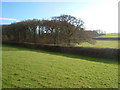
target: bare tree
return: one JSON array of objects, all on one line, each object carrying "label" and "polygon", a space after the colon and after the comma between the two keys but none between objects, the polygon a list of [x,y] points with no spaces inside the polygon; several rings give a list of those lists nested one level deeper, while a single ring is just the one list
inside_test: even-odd
[{"label": "bare tree", "polygon": [[63,15],[56,17],[52,17],[52,20],[60,21],[61,23],[61,27],[60,25],[61,31],[61,36],[62,34],[64,38],[63,38],[67,44],[67,45],[71,45],[71,41],[72,43],[74,39],[75,41],[76,38],[74,34],[76,34],[78,30],[83,30],[84,28],[84,24],[83,26],[84,22],[80,19],[76,18],[70,15]]},{"label": "bare tree", "polygon": [[77,43],[84,42],[84,41],[91,42],[91,38],[86,32],[85,34],[84,27],[84,23],[81,19],[74,17],[70,15],[63,15],[55,17],[54,18],[53,16],[51,20],[37,20],[37,19],[21,21],[22,22],[13,23],[9,25],[3,25],[3,39],[4,41],[8,41],[23,42],[23,43],[26,42],[45,44],[66,45],[73,45]]}]

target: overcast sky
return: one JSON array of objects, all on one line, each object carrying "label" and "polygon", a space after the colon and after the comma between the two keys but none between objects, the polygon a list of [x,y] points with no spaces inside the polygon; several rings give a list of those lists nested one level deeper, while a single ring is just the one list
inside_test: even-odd
[{"label": "overcast sky", "polygon": [[85,22],[85,26],[87,30],[93,30],[100,29],[107,32],[108,33],[114,33],[118,32],[118,1],[120,0],[65,0],[67,1],[63,0],[44,0],[44,3],[43,0],[16,0],[19,2],[15,2],[15,0],[2,0],[2,17],[0,17],[0,20],[2,20],[2,24],[9,24],[13,22],[16,22],[29,19],[49,19],[53,16],[58,16],[62,14],[66,14],[74,16],[80,18]]}]

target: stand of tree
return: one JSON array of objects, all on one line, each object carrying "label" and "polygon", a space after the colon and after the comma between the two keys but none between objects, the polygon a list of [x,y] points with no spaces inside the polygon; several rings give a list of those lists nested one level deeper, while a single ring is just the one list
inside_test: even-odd
[{"label": "stand of tree", "polygon": [[60,45],[66,45],[70,46],[71,45],[75,45],[76,43],[80,43],[85,42],[94,43],[94,40],[92,40],[92,36],[88,34],[85,33],[84,26],[84,22],[80,19],[74,17],[70,15],[62,15],[60,16],[52,17],[51,20],[36,20],[38,19],[29,20],[13,23],[9,25],[2,25],[2,40],[4,41],[21,42],[26,43],[24,42],[31,43],[47,44]]}]

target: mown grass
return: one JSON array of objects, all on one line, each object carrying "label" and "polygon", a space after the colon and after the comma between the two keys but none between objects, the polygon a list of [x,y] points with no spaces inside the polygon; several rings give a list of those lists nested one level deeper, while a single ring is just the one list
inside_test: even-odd
[{"label": "mown grass", "polygon": [[3,88],[118,88],[118,66],[117,62],[110,60],[106,60],[93,58],[78,56],[73,55],[69,54],[56,53],[52,52],[37,50],[28,49],[24,48],[16,47],[11,46],[3,45],[3,49],[2,47],[3,53],[2,61],[3,63],[3,70],[2,75],[3,83]]},{"label": "mown grass", "polygon": [[120,41],[116,40],[96,40],[96,43],[95,44],[91,44],[86,42],[81,44],[77,44],[76,46],[85,47],[94,47],[107,48],[118,48],[116,49],[120,48],[118,46],[118,42],[120,42]]},{"label": "mown grass", "polygon": [[120,33],[113,33],[109,34],[103,35],[96,37],[99,38],[118,38],[119,37],[120,39]]},{"label": "mown grass", "polygon": [[0,89],[2,89],[2,45],[0,43]]}]

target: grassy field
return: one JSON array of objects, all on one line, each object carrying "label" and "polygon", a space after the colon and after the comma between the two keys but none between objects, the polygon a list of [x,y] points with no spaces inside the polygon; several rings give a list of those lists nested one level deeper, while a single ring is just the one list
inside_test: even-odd
[{"label": "grassy field", "polygon": [[[94,44],[90,44],[86,42],[81,44],[77,44],[76,46],[85,47],[94,47],[107,48],[118,48],[116,49],[120,48],[118,46],[118,42],[120,42],[120,40],[96,40],[96,43]],[[120,39],[120,33],[111,33],[113,34],[108,34],[96,37],[97,38],[118,38],[119,37]]]},{"label": "grassy field", "polygon": [[108,60],[98,59],[85,57],[72,55],[70,54],[65,54],[50,52],[45,51],[28,49],[3,45],[3,56],[2,60],[3,64],[3,70],[2,75],[3,83],[3,88],[50,88],[118,88],[118,66],[117,62]]},{"label": "grassy field", "polygon": [[109,38],[107,37],[114,38],[118,38],[119,37],[120,39],[120,33],[113,33],[104,35],[96,37],[99,38]]},{"label": "grassy field", "polygon": [[94,44],[90,44],[86,42],[81,44],[77,44],[76,46],[85,47],[94,47],[107,48],[119,48],[118,45],[118,40],[96,40],[96,43]]},{"label": "grassy field", "polygon": [[2,45],[0,43],[0,89],[2,89]]}]

